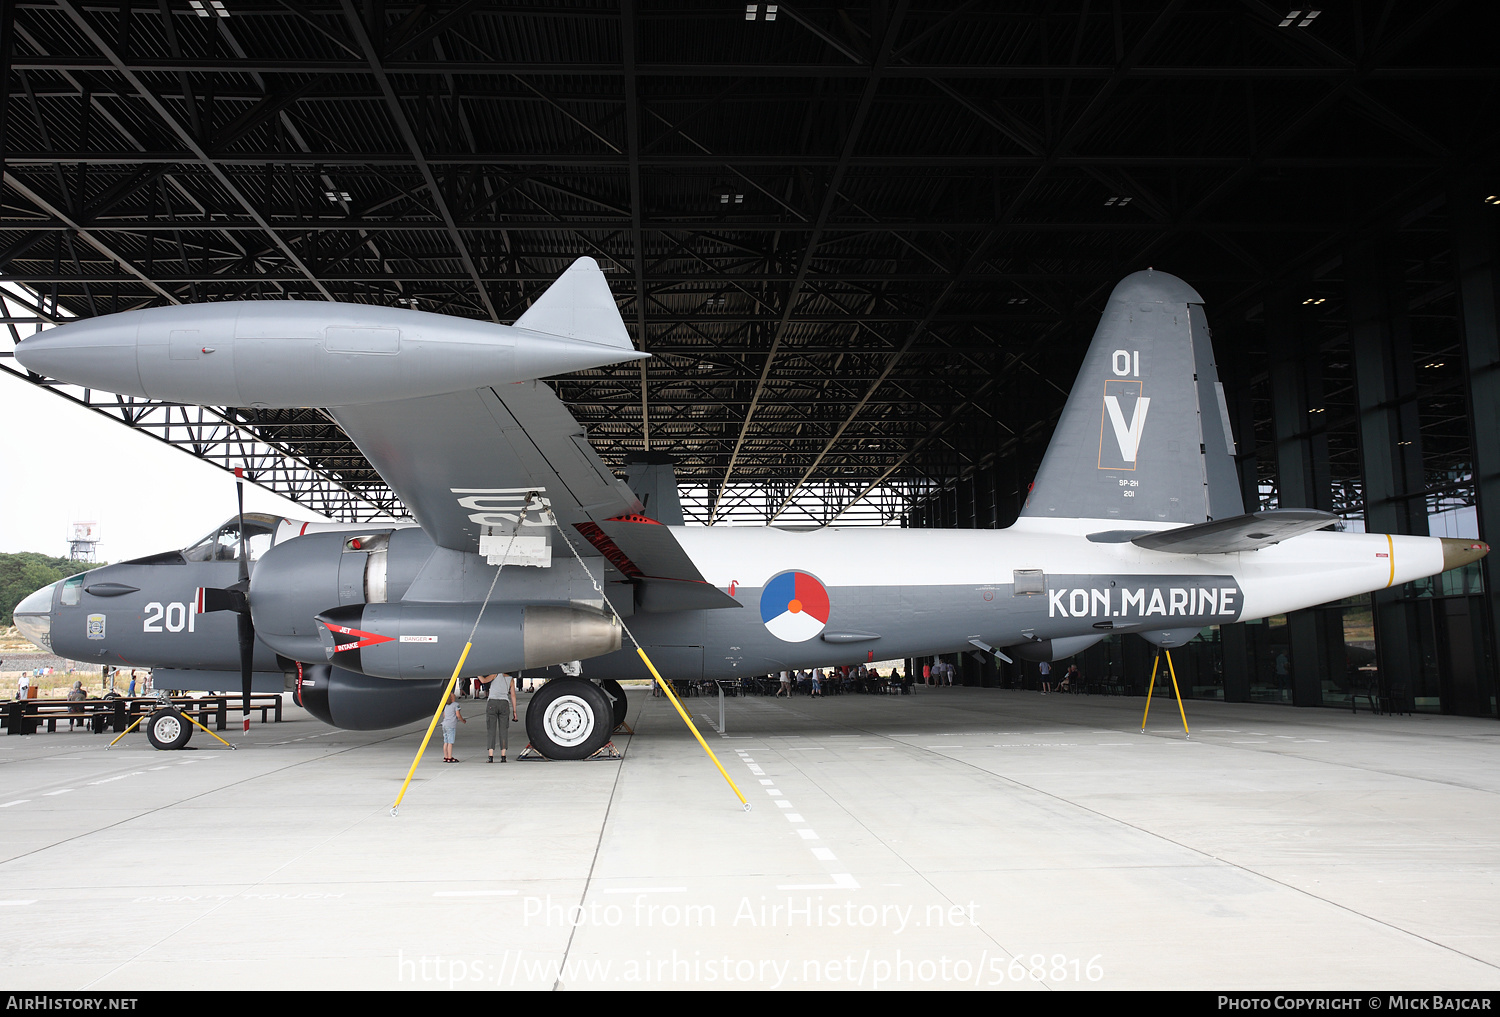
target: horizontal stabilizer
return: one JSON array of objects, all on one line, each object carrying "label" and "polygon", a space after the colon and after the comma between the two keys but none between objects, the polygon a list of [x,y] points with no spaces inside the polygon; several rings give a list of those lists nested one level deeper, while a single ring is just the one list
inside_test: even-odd
[{"label": "horizontal stabilizer", "polygon": [[1187,554],[1229,553],[1255,550],[1297,536],[1323,528],[1338,521],[1338,517],[1328,512],[1306,509],[1273,509],[1135,536],[1131,542],[1146,549]]},{"label": "horizontal stabilizer", "polygon": [[582,256],[570,266],[532,305],[513,326],[541,333],[633,350],[633,346],[605,277],[594,259]]}]

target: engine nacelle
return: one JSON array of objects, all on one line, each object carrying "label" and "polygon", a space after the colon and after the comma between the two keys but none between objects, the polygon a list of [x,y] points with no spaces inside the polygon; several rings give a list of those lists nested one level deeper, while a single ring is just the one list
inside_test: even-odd
[{"label": "engine nacelle", "polygon": [[423,681],[398,681],[357,674],[328,664],[302,665],[294,687],[294,701],[319,720],[334,727],[351,730],[376,730],[397,727],[430,717],[434,714],[447,683],[446,678]]},{"label": "engine nacelle", "polygon": [[324,660],[324,630],[314,616],[331,605],[344,606],[398,600],[433,549],[432,541],[418,528],[374,528],[361,532],[308,533],[275,545],[255,565],[251,575],[250,603],[258,637],[287,659],[307,661]]},{"label": "engine nacelle", "polygon": [[[324,629],[322,654],[336,666],[371,676],[406,679],[450,676],[480,613],[480,603],[403,603],[346,605],[321,612],[317,617]],[[554,665],[613,652],[621,648],[622,631],[615,617],[596,609],[561,605],[491,604],[485,609],[464,667],[465,674],[483,674]]]}]

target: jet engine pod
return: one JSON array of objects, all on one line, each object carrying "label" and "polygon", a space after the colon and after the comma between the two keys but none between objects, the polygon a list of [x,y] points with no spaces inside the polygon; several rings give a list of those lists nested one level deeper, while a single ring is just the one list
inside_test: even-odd
[{"label": "jet engine pod", "polygon": [[[480,613],[480,603],[404,603],[349,605],[324,611],[316,617],[323,625],[324,650],[332,664],[370,676],[405,679],[450,676]],[[615,617],[595,609],[561,605],[491,604],[485,609],[465,665],[465,674],[484,674],[545,666],[593,657],[620,649],[622,632]]]},{"label": "jet engine pod", "polygon": [[420,681],[399,681],[370,677],[327,664],[303,664],[294,689],[294,701],[324,723],[346,730],[377,730],[397,727],[433,716],[447,683],[445,678]]},{"label": "jet engine pod", "polygon": [[1034,661],[1054,661],[1073,656],[1104,638],[1104,634],[1095,635],[1066,637],[1025,643],[1006,648],[1013,656]]},{"label": "jet engine pod", "polygon": [[[324,630],[313,618],[318,611],[332,604],[346,605],[372,599],[372,591],[383,598],[385,582],[383,571],[375,584],[372,565],[385,566],[385,555],[369,553],[359,540],[346,533],[331,532],[305,535],[273,546],[256,564],[251,577],[250,604],[258,638],[291,660],[317,660],[322,653]],[[390,533],[389,529],[369,531],[378,538]]]}]

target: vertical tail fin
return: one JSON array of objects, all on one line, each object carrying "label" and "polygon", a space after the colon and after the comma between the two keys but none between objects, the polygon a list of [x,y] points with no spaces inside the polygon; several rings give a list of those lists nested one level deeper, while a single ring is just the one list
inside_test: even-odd
[{"label": "vertical tail fin", "polygon": [[664,453],[647,451],[627,454],[624,459],[626,483],[641,501],[645,515],[667,525],[684,525],[684,520],[675,473],[675,459]]},{"label": "vertical tail fin", "polygon": [[604,275],[593,257],[580,257],[514,322],[514,326],[545,334],[592,342],[627,349],[634,349]]},{"label": "vertical tail fin", "polygon": [[1222,386],[1219,382],[1201,296],[1183,281],[1163,272],[1141,271],[1124,278],[1111,294],[1021,516],[1193,523],[1239,515],[1244,511],[1233,460],[1234,446]]}]

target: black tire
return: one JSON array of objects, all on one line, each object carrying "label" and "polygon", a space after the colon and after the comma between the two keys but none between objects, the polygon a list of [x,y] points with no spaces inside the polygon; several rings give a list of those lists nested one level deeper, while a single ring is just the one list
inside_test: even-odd
[{"label": "black tire", "polygon": [[623,688],[618,681],[611,679],[606,679],[599,682],[599,686],[611,703],[613,714],[613,726],[617,728],[625,720],[628,710],[628,702]]},{"label": "black tire", "polygon": [[564,678],[547,681],[531,698],[526,714],[526,730],[531,746],[548,758],[562,760],[585,759],[608,742],[613,729],[613,710],[608,696],[591,681],[578,678]]},{"label": "black tire", "polygon": [[189,740],[193,729],[191,724],[178,711],[171,709],[160,709],[151,714],[144,723],[148,740],[157,750],[174,750],[183,748]]}]

